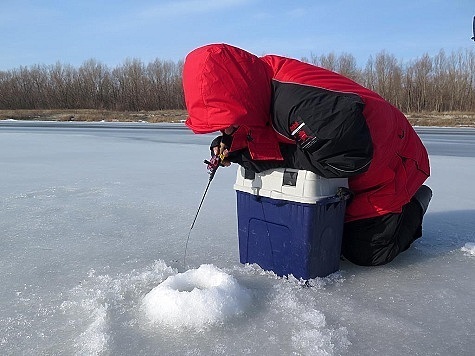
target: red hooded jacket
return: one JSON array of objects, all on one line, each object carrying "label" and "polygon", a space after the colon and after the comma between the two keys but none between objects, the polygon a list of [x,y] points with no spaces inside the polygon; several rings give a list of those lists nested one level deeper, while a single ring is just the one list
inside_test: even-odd
[{"label": "red hooded jacket", "polygon": [[[225,44],[212,44],[194,50],[186,57],[183,75],[183,82],[186,104],[189,116],[185,124],[196,133],[207,133],[223,130],[232,125],[240,126],[234,135],[231,151],[247,147],[253,160],[282,160],[279,143],[295,143],[295,139],[282,129],[276,129],[276,117],[274,103],[273,83],[283,83],[313,88],[336,95],[338,101],[356,97],[362,104],[362,116],[369,131],[372,148],[372,159],[363,173],[349,177],[349,186],[355,195],[346,212],[346,222],[392,213],[398,213],[427,178],[430,172],[427,152],[421,141],[404,115],[380,96],[345,77],[328,70],[292,59],[271,55],[258,57],[241,49]],[[291,123],[296,111],[292,108],[287,112]],[[329,113],[325,120],[332,120],[334,113]],[[252,140],[245,139],[252,130]],[[350,141],[357,143],[358,138],[358,134]],[[354,120],[352,116],[348,115],[346,121]],[[339,140],[337,136],[328,141]],[[286,103],[286,97],[279,102]]]}]

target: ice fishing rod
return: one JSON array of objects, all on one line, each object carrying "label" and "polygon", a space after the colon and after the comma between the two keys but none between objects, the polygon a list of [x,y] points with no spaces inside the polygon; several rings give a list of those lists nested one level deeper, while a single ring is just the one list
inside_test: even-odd
[{"label": "ice fishing rod", "polygon": [[207,168],[209,175],[208,182],[200,202],[199,206],[195,215],[188,234],[186,241],[184,254],[183,261],[183,266],[185,269],[186,263],[186,257],[188,244],[191,233],[196,221],[200,211],[205,198],[210,185],[215,175],[217,170],[221,164],[225,157],[222,153],[221,154],[215,155],[209,160],[204,160],[204,163],[207,164]]}]

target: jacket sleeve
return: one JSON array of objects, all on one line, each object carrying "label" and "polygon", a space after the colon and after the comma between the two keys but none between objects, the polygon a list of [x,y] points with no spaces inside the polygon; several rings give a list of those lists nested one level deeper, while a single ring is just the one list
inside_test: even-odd
[{"label": "jacket sleeve", "polygon": [[297,145],[280,143],[279,146],[284,160],[253,160],[250,155],[249,151],[245,149],[231,152],[228,157],[231,162],[236,163],[248,170],[258,173],[267,170],[277,168],[289,168],[306,170],[311,171],[319,175],[324,175],[323,171],[318,170],[318,168],[312,165],[306,153],[300,149]]}]

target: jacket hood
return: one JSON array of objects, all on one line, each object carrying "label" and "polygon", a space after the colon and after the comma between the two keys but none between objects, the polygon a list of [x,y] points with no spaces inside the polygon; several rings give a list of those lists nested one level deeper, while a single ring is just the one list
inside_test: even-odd
[{"label": "jacket hood", "polygon": [[279,141],[271,124],[270,111],[272,94],[271,89],[272,72],[269,66],[258,57],[244,50],[225,44],[211,44],[196,49],[187,55],[185,60],[183,74],[183,85],[185,97],[185,101],[189,116],[186,121],[186,125],[196,133],[208,133],[223,130],[233,124],[240,127],[233,135],[233,139],[230,151],[248,148],[252,159],[261,160],[283,160],[279,146]]},{"label": "jacket hood", "polygon": [[270,119],[271,85],[271,74],[266,64],[256,56],[244,50],[225,44],[211,44],[196,49],[189,53],[185,60],[183,74],[183,84],[185,101],[189,116],[186,121],[186,125],[196,133],[207,133],[222,130],[231,125],[254,127],[264,127]]}]

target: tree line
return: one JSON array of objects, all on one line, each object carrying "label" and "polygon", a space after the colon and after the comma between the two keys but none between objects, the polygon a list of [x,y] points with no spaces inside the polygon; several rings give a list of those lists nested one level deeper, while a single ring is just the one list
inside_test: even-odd
[{"label": "tree line", "polygon": [[162,61],[158,59],[145,65],[140,59],[127,59],[122,65],[111,68],[94,59],[86,60],[79,68],[59,63],[52,65],[35,65],[28,67],[22,67],[8,71],[0,71],[0,109],[93,109],[127,111],[179,109],[184,107],[181,79],[183,62]]},{"label": "tree line", "polygon": [[[183,62],[163,61],[158,59],[147,64],[138,59],[128,59],[121,65],[111,68],[94,59],[89,59],[77,68],[67,64],[41,65],[24,66],[8,71],[0,71],[0,109],[92,109],[126,111],[184,109],[184,100],[182,86],[182,76]],[[384,51],[370,57],[363,68],[358,67],[356,59],[350,54],[345,53],[338,55],[333,53],[301,59],[307,62],[327,68],[346,76],[376,92],[406,113],[433,111],[437,112],[456,111],[475,111],[475,52],[466,50],[446,54],[442,49],[438,54],[432,57],[426,54],[415,60],[405,63],[397,60],[395,56]]]},{"label": "tree line", "polygon": [[454,52],[448,55],[442,50],[432,58],[427,53],[415,60],[405,63],[397,60],[395,56],[384,51],[377,54],[374,58],[370,57],[363,69],[358,68],[355,58],[349,54],[336,55],[331,53],[327,55],[318,56],[312,56],[309,62],[337,72],[348,77],[374,91],[406,113],[430,112],[465,111],[475,111],[475,52],[471,50]]}]

